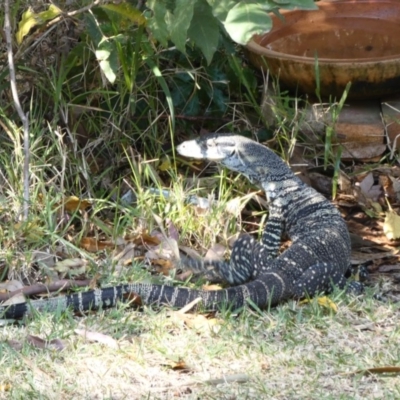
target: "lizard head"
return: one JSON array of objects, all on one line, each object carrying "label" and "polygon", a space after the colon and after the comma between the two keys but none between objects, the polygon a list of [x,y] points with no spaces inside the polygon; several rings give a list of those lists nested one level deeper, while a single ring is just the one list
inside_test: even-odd
[{"label": "lizard head", "polygon": [[260,159],[259,155],[268,156],[268,149],[256,142],[239,135],[227,134],[208,134],[193,140],[185,141],[176,148],[180,155],[187,157],[212,161],[217,162],[225,166],[231,170],[239,172],[247,176],[248,179],[254,183],[260,182],[258,178],[259,172],[257,166],[257,159]]},{"label": "lizard head", "polygon": [[272,180],[280,180],[282,175],[291,175],[290,169],[283,162],[275,153],[266,147],[252,140],[239,135],[227,134],[208,134],[193,140],[185,141],[177,147],[178,153],[183,156],[193,158],[218,162],[229,169],[244,174],[253,184],[262,185]]},{"label": "lizard head", "polygon": [[235,155],[237,147],[237,143],[234,135],[218,135],[212,134],[210,135],[206,135],[196,139],[186,141],[179,145],[177,148],[178,153],[183,156],[197,159],[201,159],[218,162],[222,163]]}]

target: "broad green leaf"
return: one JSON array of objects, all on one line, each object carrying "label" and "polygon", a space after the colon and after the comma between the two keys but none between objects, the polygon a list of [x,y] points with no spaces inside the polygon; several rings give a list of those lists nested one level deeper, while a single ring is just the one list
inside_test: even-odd
[{"label": "broad green leaf", "polygon": [[101,69],[110,83],[115,83],[116,76],[118,69],[118,60],[117,49],[114,41],[111,41],[107,39],[103,39],[99,44],[98,48],[95,52],[97,58]]},{"label": "broad green leaf", "polygon": [[195,85],[192,79],[189,74],[185,73],[177,73],[174,79],[171,83],[171,96],[174,106],[179,109],[181,114],[188,115],[197,115],[200,111],[200,103],[198,93],[194,87]]},{"label": "broad green leaf", "polygon": [[208,3],[204,0],[198,0],[195,5],[194,12],[194,17],[188,30],[188,37],[200,48],[206,59],[209,65],[218,46],[219,36],[219,22],[212,14],[212,10]]},{"label": "broad green leaf", "polygon": [[123,3],[115,4],[111,3],[107,4],[101,6],[102,8],[118,13],[121,17],[126,18],[135,23],[142,25],[146,24],[147,22],[146,18],[143,16],[142,12],[128,3]]},{"label": "broad green leaf", "polygon": [[31,29],[37,25],[41,25],[48,21],[53,19],[61,14],[61,10],[57,7],[55,5],[51,4],[48,9],[42,12],[38,13],[34,13],[31,8],[22,14],[21,20],[18,25],[18,30],[16,33],[16,40],[18,44],[21,44],[24,37],[28,34]]},{"label": "broad green leaf", "polygon": [[222,22],[224,22],[229,11],[237,4],[237,0],[207,0],[208,4],[212,7],[212,12],[215,17]]},{"label": "broad green leaf", "polygon": [[178,50],[184,53],[186,52],[185,48],[187,37],[187,32],[193,17],[194,6],[197,0],[176,0],[176,6],[173,13],[169,12],[167,13],[166,20],[170,34],[171,39],[176,46]]},{"label": "broad green leaf", "polygon": [[95,46],[98,47],[99,43],[104,39],[104,37],[93,15],[89,13],[86,13],[84,17],[85,19],[87,30],[88,33]]},{"label": "broad green leaf", "polygon": [[318,7],[314,0],[289,0],[291,1],[285,0],[274,0],[271,2],[275,3],[276,7],[288,9],[294,9],[296,8],[308,10],[313,10],[318,9]]},{"label": "broad green leaf", "polygon": [[149,0],[146,5],[151,9],[153,13],[152,17],[148,19],[148,25],[154,38],[158,41],[165,47],[167,47],[169,37],[169,33],[166,21],[165,22],[165,17],[167,13],[167,9],[164,3],[158,0]]},{"label": "broad green leaf", "polygon": [[253,3],[247,3],[242,1],[230,10],[225,21],[225,27],[228,33],[233,40],[238,43],[244,45],[249,42],[253,35],[270,31],[272,27],[272,20],[268,14],[259,4]]}]

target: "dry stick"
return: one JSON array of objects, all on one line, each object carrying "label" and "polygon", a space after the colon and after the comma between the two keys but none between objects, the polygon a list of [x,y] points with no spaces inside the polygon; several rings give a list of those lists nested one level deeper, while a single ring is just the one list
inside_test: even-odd
[{"label": "dry stick", "polygon": [[9,0],[5,0],[5,20],[4,29],[6,37],[7,50],[9,71],[10,71],[10,84],[15,108],[23,124],[24,134],[24,158],[23,181],[24,190],[23,213],[23,219],[27,222],[29,210],[29,138],[29,133],[28,118],[23,111],[19,99],[16,82],[16,78],[14,64],[12,46]]},{"label": "dry stick", "polygon": [[0,301],[5,301],[16,295],[21,293],[27,296],[37,295],[40,294],[44,294],[66,290],[77,287],[82,287],[89,286],[92,281],[90,280],[60,280],[54,282],[50,284],[42,284],[40,283],[18,289],[14,291],[7,293],[0,293]]}]

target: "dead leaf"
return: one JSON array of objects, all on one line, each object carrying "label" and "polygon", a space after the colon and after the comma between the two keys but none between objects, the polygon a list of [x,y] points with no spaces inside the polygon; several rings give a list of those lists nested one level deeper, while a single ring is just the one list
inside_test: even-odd
[{"label": "dead leaf", "polygon": [[159,237],[154,236],[147,233],[143,233],[139,235],[132,238],[126,237],[125,239],[128,241],[133,241],[134,244],[139,245],[156,245],[160,244],[161,241]]},{"label": "dead leaf", "polygon": [[171,238],[175,240],[177,243],[179,240],[179,234],[178,230],[171,220],[169,219],[167,219],[166,224],[167,224],[168,234],[169,238]]},{"label": "dead leaf", "polygon": [[364,194],[367,195],[368,195],[369,192],[374,183],[374,178],[372,173],[371,172],[367,174],[361,182],[359,182],[359,186]]},{"label": "dead leaf", "polygon": [[[183,309],[182,310],[171,312],[171,316],[172,316],[179,320],[183,321],[186,326],[194,330],[198,333],[204,334],[217,333],[220,328],[219,321],[215,318],[208,318],[205,316],[200,314],[194,315],[196,314],[188,314],[182,313]],[[186,312],[186,310],[183,311]]]},{"label": "dead leaf", "polygon": [[53,269],[57,272],[63,276],[67,275],[74,276],[83,275],[86,271],[87,261],[82,259],[76,258],[72,258],[74,259],[67,259],[57,262]]},{"label": "dead leaf", "polygon": [[50,341],[45,340],[37,336],[32,335],[28,335],[27,338],[27,342],[33,346],[40,349],[50,349],[60,351],[64,349],[65,347],[64,343],[59,339],[54,339]]},{"label": "dead leaf", "polygon": [[156,272],[165,276],[169,276],[171,272],[175,267],[175,265],[169,260],[167,260],[160,258],[157,259],[155,258],[151,260],[151,264],[155,266],[155,268]]},{"label": "dead leaf", "polygon": [[11,390],[12,386],[11,384],[0,384],[0,393],[2,392],[6,392]]},{"label": "dead leaf", "polygon": [[229,214],[236,215],[234,216],[239,215],[244,206],[244,205],[241,198],[239,197],[235,197],[227,202],[226,205],[226,210]]},{"label": "dead leaf", "polygon": [[220,330],[219,322],[216,318],[212,318],[208,319],[204,315],[198,314],[200,315],[184,314],[185,318],[185,323],[188,327],[197,331],[201,333],[216,333]]},{"label": "dead leaf", "polygon": [[385,265],[380,265],[378,269],[379,272],[385,272],[396,271],[400,271],[400,264],[388,265],[387,265],[383,264]]},{"label": "dead leaf", "polygon": [[226,247],[220,244],[214,244],[213,246],[209,248],[204,258],[205,261],[210,260],[215,260],[219,261],[223,260],[224,255],[227,249]]},{"label": "dead leaf", "polygon": [[163,172],[173,169],[172,168],[170,157],[166,156],[165,156],[161,158],[160,157],[160,162],[158,166],[158,170],[162,171]]},{"label": "dead leaf", "polygon": [[73,213],[79,211],[84,211],[88,208],[91,207],[92,203],[88,200],[82,200],[75,196],[71,196],[67,198],[66,198],[63,203],[64,209],[68,212]]},{"label": "dead leaf", "polygon": [[180,247],[179,245],[179,249],[185,253],[188,257],[195,259],[202,259],[202,256],[194,249],[190,247],[181,245]]},{"label": "dead leaf", "polygon": [[79,246],[89,252],[96,252],[101,251],[107,249],[114,249],[116,245],[113,241],[99,240],[97,238],[93,237],[84,237],[79,244]]},{"label": "dead leaf", "polygon": [[360,264],[370,261],[383,259],[386,258],[393,257],[398,252],[396,251],[377,252],[376,250],[373,252],[359,252],[355,250],[351,252],[351,262],[353,265]]},{"label": "dead leaf", "polygon": [[83,337],[87,340],[91,342],[97,342],[101,344],[103,344],[111,348],[117,349],[119,346],[117,341],[110,336],[98,332],[90,331],[89,331],[85,329],[75,329],[74,332],[79,335]]},{"label": "dead leaf", "polygon": [[0,283],[0,292],[4,293],[8,292],[12,292],[19,289],[21,289],[25,286],[19,281],[15,280],[11,280],[6,282]]},{"label": "dead leaf", "polygon": [[211,291],[220,290],[224,289],[219,285],[215,284],[211,284],[209,285],[202,285],[202,290],[207,291]]},{"label": "dead leaf", "polygon": [[12,340],[7,340],[6,343],[12,348],[17,351],[18,351],[22,350],[23,346],[23,342],[19,341],[20,340],[16,340],[10,339]]},{"label": "dead leaf", "polygon": [[7,306],[15,304],[25,303],[26,301],[26,299],[23,293],[19,292],[21,293],[18,293],[1,304],[3,306]]},{"label": "dead leaf", "polygon": [[[322,296],[322,297],[317,298],[317,303],[321,306],[330,309],[336,313],[338,310],[337,305],[331,300],[327,297],[326,296]],[[311,299],[305,299],[301,301],[300,300],[299,305],[301,305],[306,304],[311,302],[313,300]]]},{"label": "dead leaf", "polygon": [[190,368],[187,365],[184,360],[179,357],[176,360],[172,359],[167,362],[168,363],[162,364],[169,367],[173,370],[185,371],[189,371]]},{"label": "dead leaf", "polygon": [[133,260],[136,258],[137,248],[135,244],[131,242],[127,242],[123,249],[113,256],[113,261],[116,265],[115,266],[115,270],[116,272],[120,272],[122,268],[128,265],[131,265]]},{"label": "dead leaf", "polygon": [[241,197],[236,197],[228,201],[226,205],[226,210],[228,213],[236,216],[240,214],[240,213],[248,202],[257,195],[258,192],[253,192]]},{"label": "dead leaf", "polygon": [[52,268],[55,264],[56,262],[56,258],[54,254],[50,254],[44,251],[33,250],[32,255],[32,263],[36,263],[40,265],[44,266],[48,268]]},{"label": "dead leaf", "polygon": [[19,222],[14,225],[14,230],[23,236],[24,238],[34,242],[42,240],[45,234],[44,229],[37,221],[32,221],[30,222]]},{"label": "dead leaf", "polygon": [[125,303],[129,303],[130,306],[135,306],[140,307],[144,304],[143,303],[140,296],[137,294],[133,292],[129,292],[123,295],[123,296]]},{"label": "dead leaf", "polygon": [[145,258],[151,261],[160,259],[171,260],[175,260],[179,258],[179,249],[177,241],[171,238],[164,238],[162,242],[157,246],[154,247],[145,253]]},{"label": "dead leaf", "polygon": [[385,197],[389,200],[390,203],[395,203],[400,200],[400,193],[399,182],[390,175],[383,174],[379,176],[379,181],[381,185],[384,192]]},{"label": "dead leaf", "polygon": [[385,219],[383,227],[383,230],[387,238],[391,240],[400,238],[400,216],[395,212],[392,210],[390,210],[385,213]]},{"label": "dead leaf", "polygon": [[171,259],[169,258],[179,259],[179,249],[177,240],[174,239],[167,236],[162,223],[162,219],[157,215],[153,213],[153,217],[157,224],[161,232],[163,237],[162,242],[159,244],[159,248],[162,248],[163,246],[170,252],[168,257],[166,258]]},{"label": "dead leaf", "polygon": [[218,385],[223,384],[236,382],[239,383],[244,383],[250,380],[250,376],[243,374],[235,374],[233,375],[226,375],[221,378],[211,379],[204,382],[208,384],[209,385]]},{"label": "dead leaf", "polygon": [[395,193],[396,201],[400,202],[400,184],[399,180],[394,178],[390,175],[389,174],[389,179],[391,180],[394,193]]}]

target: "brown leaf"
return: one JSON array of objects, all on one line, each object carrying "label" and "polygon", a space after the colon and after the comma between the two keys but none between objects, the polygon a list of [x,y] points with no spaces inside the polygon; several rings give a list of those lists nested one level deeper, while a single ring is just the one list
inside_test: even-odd
[{"label": "brown leaf", "polygon": [[179,234],[178,230],[171,220],[169,219],[167,219],[166,224],[167,224],[168,234],[169,238],[171,238],[175,240],[177,243],[179,240]]},{"label": "brown leaf", "polygon": [[27,342],[33,346],[37,348],[44,349],[50,349],[60,351],[64,349],[65,347],[64,342],[59,339],[54,339],[50,341],[45,340],[37,336],[32,335],[28,335],[27,338]]},{"label": "brown leaf", "polygon": [[163,365],[170,367],[172,370],[185,371],[189,371],[190,369],[187,365],[184,360],[180,359],[178,361],[174,361],[172,360]]},{"label": "brown leaf", "polygon": [[161,274],[165,276],[169,276],[170,275],[170,271],[175,267],[173,263],[169,260],[158,258],[159,259],[154,259],[150,260],[152,265],[155,265],[155,270],[156,268],[157,273]]},{"label": "brown leaf", "polygon": [[396,192],[395,191],[393,183],[393,178],[389,176],[385,175],[380,175],[379,177],[379,181],[383,189],[385,196],[389,201],[390,203],[394,203],[398,200],[398,196]]},{"label": "brown leaf", "polygon": [[99,240],[97,238],[93,237],[86,237],[81,240],[79,246],[85,249],[86,251],[91,252],[96,252],[101,251],[107,249],[114,249],[116,245],[113,241]]},{"label": "brown leaf", "polygon": [[130,305],[135,306],[141,307],[143,304],[140,296],[135,293],[130,292],[123,295],[125,301],[130,303]]},{"label": "brown leaf", "polygon": [[63,207],[64,205],[65,210],[71,213],[73,213],[79,210],[80,211],[84,211],[88,208],[91,207],[92,203],[88,200],[82,200],[75,196],[70,196],[64,200]]},{"label": "brown leaf", "polygon": [[110,336],[100,333],[99,332],[89,331],[85,329],[74,329],[75,333],[83,337],[87,340],[91,342],[97,342],[99,343],[115,349],[119,347],[118,342]]},{"label": "brown leaf", "polygon": [[0,283],[0,291],[1,293],[12,292],[19,289],[21,289],[25,286],[19,281],[15,280],[11,280],[6,282]]},{"label": "brown leaf", "polygon": [[139,245],[156,245],[160,244],[161,241],[159,237],[154,236],[150,235],[147,233],[143,233],[140,235],[136,236],[132,238],[128,237],[124,238],[128,241],[133,241],[134,244]]},{"label": "brown leaf", "polygon": [[190,270],[188,270],[176,275],[175,278],[177,281],[181,281],[184,282],[188,280],[193,274],[194,273]]},{"label": "brown leaf", "polygon": [[11,390],[12,386],[13,385],[6,383],[8,384],[0,384],[0,393],[2,392],[6,392]]},{"label": "brown leaf", "polygon": [[172,260],[179,256],[179,249],[176,240],[170,238],[166,238],[157,246],[152,248],[146,252],[145,256],[148,260],[152,261],[153,260],[157,260],[161,258],[167,260]]},{"label": "brown leaf", "polygon": [[400,271],[400,264],[391,265],[383,264],[385,265],[380,265],[378,269],[379,272],[385,272],[396,271]]},{"label": "brown leaf", "polygon": [[4,302],[3,301],[2,306],[7,306],[15,304],[25,303],[26,301],[26,299],[23,293],[20,292],[10,298]]},{"label": "brown leaf", "polygon": [[368,195],[369,192],[374,183],[374,178],[372,173],[370,172],[363,178],[361,182],[359,182],[359,185],[361,189],[364,194]]},{"label": "brown leaf", "polygon": [[23,342],[16,340],[11,339],[6,341],[9,346],[15,350],[18,351],[22,350],[23,346]]},{"label": "brown leaf", "polygon": [[377,252],[376,250],[372,252],[362,252],[354,251],[354,249],[351,253],[351,258],[352,264],[361,264],[369,261],[382,259],[392,257],[396,254],[396,251]]},{"label": "brown leaf", "polygon": [[207,260],[216,260],[220,261],[223,260],[224,255],[227,249],[226,247],[220,244],[214,244],[213,246],[209,248],[204,258],[205,262]]}]

